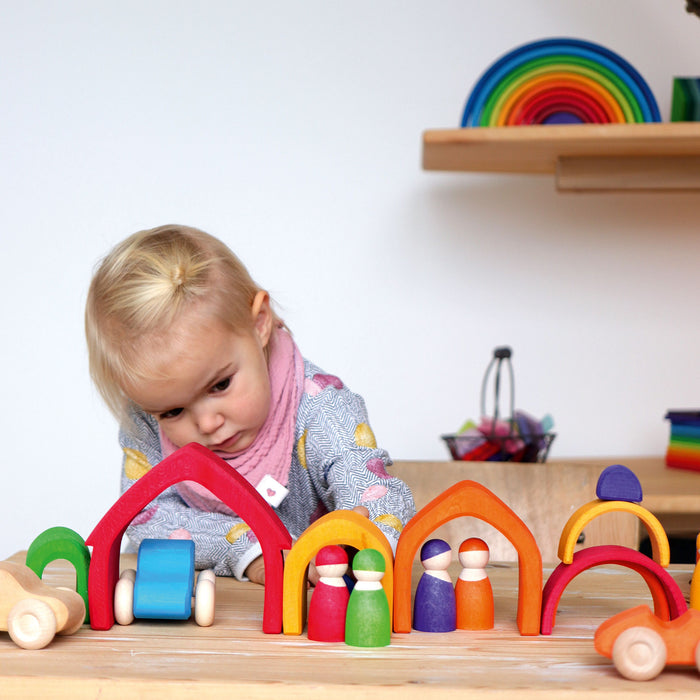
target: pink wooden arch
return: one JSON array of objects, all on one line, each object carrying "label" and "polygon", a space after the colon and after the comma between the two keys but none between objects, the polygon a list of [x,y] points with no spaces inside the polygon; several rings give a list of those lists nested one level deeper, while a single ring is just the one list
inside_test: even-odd
[{"label": "pink wooden arch", "polygon": [[682,591],[671,575],[654,560],[631,548],[618,545],[600,545],[581,550],[575,553],[571,564],[560,563],[549,576],[543,591],[541,631],[542,635],[550,635],[554,626],[556,611],[560,599],[567,585],[580,573],[595,566],[613,564],[625,566],[639,573],[645,580],[652,596],[656,616],[665,620],[675,619],[688,608]]},{"label": "pink wooden arch", "polygon": [[118,579],[121,540],[129,524],[152,500],[166,489],[182,481],[191,480],[207,488],[245,521],[253,531],[261,544],[266,576],[263,619],[263,632],[280,633],[282,629],[283,550],[291,549],[291,536],[277,515],[252,485],[233,469],[222,459],[203,446],[192,443],[178,450],[150,470],[128,489],[104,516],[87,539],[86,544],[93,547],[88,583],[88,592],[91,626],[95,629],[110,629],[114,623],[113,594]]}]

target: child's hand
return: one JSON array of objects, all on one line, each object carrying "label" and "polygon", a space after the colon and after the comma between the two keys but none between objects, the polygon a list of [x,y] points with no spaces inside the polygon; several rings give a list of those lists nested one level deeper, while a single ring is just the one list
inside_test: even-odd
[{"label": "child's hand", "polygon": [[352,510],[357,513],[367,518],[369,518],[369,510],[364,506],[357,506],[352,509]]},{"label": "child's hand", "polygon": [[245,574],[250,581],[264,586],[265,582],[265,574],[264,561],[262,556],[260,556],[251,562],[245,570]]},{"label": "child's hand", "polygon": [[[263,557],[261,556],[251,562],[246,569],[245,574],[250,581],[261,585],[265,585],[265,573]],[[318,582],[320,577],[313,561],[309,563],[308,574],[308,581],[311,586],[315,586]],[[352,510],[365,517],[369,518],[369,512],[367,508],[363,506],[357,506]]]},{"label": "child's hand", "polygon": [[317,569],[316,569],[314,561],[309,563],[307,574],[307,581],[309,586],[315,587],[318,583],[320,579],[320,576]]},{"label": "child's hand", "polygon": [[[308,572],[308,581],[311,586],[317,586],[320,576],[315,566],[315,557],[309,565]],[[351,510],[358,513],[364,517],[369,518],[369,513],[368,509],[364,506],[357,506]]]}]

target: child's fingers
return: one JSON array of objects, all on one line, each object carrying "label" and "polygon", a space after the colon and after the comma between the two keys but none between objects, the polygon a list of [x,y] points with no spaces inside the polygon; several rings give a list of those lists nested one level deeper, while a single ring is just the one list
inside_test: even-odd
[{"label": "child's fingers", "polygon": [[308,582],[310,586],[316,586],[320,580],[320,576],[316,568],[315,563],[311,562],[308,568]]},{"label": "child's fingers", "polygon": [[251,562],[248,566],[245,572],[246,576],[251,582],[263,585],[265,584],[265,576],[264,561],[262,555]]}]

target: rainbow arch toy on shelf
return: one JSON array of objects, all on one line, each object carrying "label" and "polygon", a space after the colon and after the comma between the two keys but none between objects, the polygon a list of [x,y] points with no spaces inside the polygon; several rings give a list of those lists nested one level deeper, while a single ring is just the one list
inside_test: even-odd
[{"label": "rainbow arch toy on shelf", "polygon": [[470,93],[462,117],[461,127],[530,125],[537,124],[661,122],[657,103],[647,83],[635,68],[619,55],[603,46],[583,40],[566,38],[553,38],[528,43],[512,50],[494,62],[481,76]]}]

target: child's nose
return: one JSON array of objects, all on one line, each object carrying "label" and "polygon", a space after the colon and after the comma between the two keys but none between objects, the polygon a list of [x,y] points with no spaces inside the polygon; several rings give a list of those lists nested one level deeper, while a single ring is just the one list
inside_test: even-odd
[{"label": "child's nose", "polygon": [[197,416],[197,423],[200,433],[207,435],[213,434],[217,430],[223,425],[224,419],[222,415],[218,412],[213,410],[201,410]]}]

